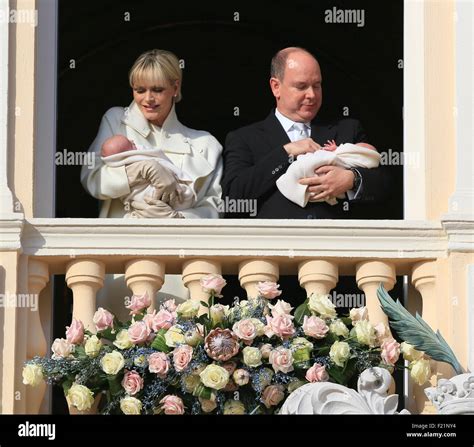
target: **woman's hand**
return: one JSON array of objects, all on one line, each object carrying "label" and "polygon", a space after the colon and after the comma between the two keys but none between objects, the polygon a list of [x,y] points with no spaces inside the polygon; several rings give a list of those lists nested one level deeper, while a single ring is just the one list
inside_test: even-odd
[{"label": "woman's hand", "polygon": [[130,188],[131,188],[144,181],[148,181],[156,190],[152,199],[162,200],[168,202],[179,199],[178,185],[176,177],[167,169],[162,166],[157,160],[146,160],[144,161],[139,161],[126,166],[126,171]]},{"label": "woman's hand", "polygon": [[185,218],[182,214],[176,211],[167,204],[160,200],[157,200],[147,196],[145,198],[145,202],[137,201],[132,201],[131,206],[133,211],[130,213],[131,217],[146,218]]}]

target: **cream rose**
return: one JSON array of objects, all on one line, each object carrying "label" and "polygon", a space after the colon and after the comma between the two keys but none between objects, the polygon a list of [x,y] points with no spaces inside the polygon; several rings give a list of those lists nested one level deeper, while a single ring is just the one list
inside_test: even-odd
[{"label": "cream rose", "polygon": [[187,375],[183,377],[183,386],[186,392],[192,394],[197,386],[198,386],[200,382],[200,378],[198,375],[192,374],[191,375]]},{"label": "cream rose", "polygon": [[44,379],[42,367],[39,365],[30,363],[24,366],[22,373],[23,384],[33,386],[33,387],[39,385]]},{"label": "cream rose", "polygon": [[94,400],[94,394],[90,389],[85,386],[74,383],[69,389],[66,395],[66,399],[69,405],[75,407],[80,411],[84,411],[88,410],[92,407]]},{"label": "cream rose", "polygon": [[337,315],[334,304],[330,300],[327,295],[312,294],[309,298],[308,306],[311,311],[318,314],[323,318],[330,319],[335,318]]},{"label": "cream rose", "polygon": [[338,366],[343,367],[350,355],[350,348],[349,344],[345,342],[341,342],[337,341],[331,346],[330,351],[330,357],[333,362]]},{"label": "cream rose", "polygon": [[114,350],[113,352],[105,354],[102,358],[100,362],[102,370],[109,375],[115,375],[122,370],[125,364],[124,358],[120,352]]},{"label": "cream rose", "polygon": [[367,345],[371,347],[374,347],[376,343],[376,335],[374,326],[370,322],[366,320],[359,320],[355,325],[353,329],[357,338],[358,342],[361,344]]},{"label": "cream rose", "polygon": [[190,346],[195,347],[200,343],[203,341],[203,334],[200,327],[196,327],[194,328],[189,330],[184,334],[185,336],[185,343]]},{"label": "cream rose", "polygon": [[189,299],[177,307],[176,312],[184,319],[191,319],[197,316],[198,312],[200,308],[200,303],[194,300]]},{"label": "cream rose", "polygon": [[122,329],[116,336],[116,338],[113,344],[120,349],[123,350],[131,348],[134,344],[130,338],[128,330],[124,329]]},{"label": "cream rose", "polygon": [[330,324],[329,329],[330,332],[338,336],[347,337],[349,334],[349,330],[342,320],[337,319]]},{"label": "cream rose", "polygon": [[240,415],[245,414],[245,406],[241,401],[237,400],[227,400],[224,404],[223,414],[226,415]]},{"label": "cream rose", "polygon": [[412,362],[422,358],[423,354],[421,351],[416,350],[414,346],[405,342],[401,342],[400,349],[403,355],[404,359],[410,362]]},{"label": "cream rose", "polygon": [[102,343],[99,338],[95,335],[91,335],[93,336],[88,337],[85,343],[84,347],[86,355],[92,358],[96,357],[99,354],[102,347]]},{"label": "cream rose", "polygon": [[229,312],[229,306],[227,305],[225,306],[221,304],[216,304],[210,307],[210,313],[213,326],[215,326],[222,322],[228,314]]},{"label": "cream rose", "polygon": [[126,396],[120,400],[120,408],[123,413],[127,415],[139,415],[141,412],[142,406],[142,402],[138,399],[134,397],[130,396]]},{"label": "cream rose", "polygon": [[273,348],[273,347],[271,344],[267,343],[265,344],[264,344],[259,348],[263,359],[268,359]]},{"label": "cream rose", "polygon": [[244,364],[250,367],[256,367],[261,365],[262,363],[262,355],[259,349],[260,348],[246,346],[242,351],[243,355],[243,360]]},{"label": "cream rose", "polygon": [[421,358],[409,364],[410,374],[411,378],[420,386],[429,380],[431,373],[430,361],[427,359]]},{"label": "cream rose", "polygon": [[225,388],[229,380],[229,374],[227,370],[215,364],[209,364],[199,375],[202,382],[206,387],[218,390]]},{"label": "cream rose", "polygon": [[171,326],[168,330],[164,336],[166,345],[173,348],[180,344],[184,344],[185,342],[185,337],[180,327],[176,326]]}]

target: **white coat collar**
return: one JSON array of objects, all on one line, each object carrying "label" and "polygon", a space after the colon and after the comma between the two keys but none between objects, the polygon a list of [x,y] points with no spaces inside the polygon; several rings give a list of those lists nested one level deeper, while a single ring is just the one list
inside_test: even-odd
[{"label": "white coat collar", "polygon": [[[166,145],[169,152],[188,154],[191,152],[188,144],[183,144],[183,139],[185,134],[185,127],[178,121],[174,103],[171,109],[161,128],[159,128],[160,133],[159,140],[165,145]],[[152,130],[149,121],[145,118],[136,102],[133,100],[129,107],[125,110],[124,115],[121,121],[126,125],[129,126],[139,133],[145,138],[147,138]],[[188,143],[187,138],[185,138],[184,142]]]}]

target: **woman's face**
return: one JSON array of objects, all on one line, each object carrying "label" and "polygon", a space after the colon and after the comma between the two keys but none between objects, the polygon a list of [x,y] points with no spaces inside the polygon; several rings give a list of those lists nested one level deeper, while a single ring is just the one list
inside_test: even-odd
[{"label": "woman's face", "polygon": [[162,126],[172,107],[174,96],[178,93],[179,80],[172,84],[165,82],[138,81],[133,88],[133,97],[146,119],[158,126]]}]

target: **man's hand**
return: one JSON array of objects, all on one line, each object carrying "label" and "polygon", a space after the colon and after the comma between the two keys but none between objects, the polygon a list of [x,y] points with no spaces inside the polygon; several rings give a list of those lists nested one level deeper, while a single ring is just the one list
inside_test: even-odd
[{"label": "man's hand", "polygon": [[312,139],[309,138],[304,139],[289,143],[283,146],[288,155],[295,157],[299,155],[304,154],[310,152],[314,152],[321,149],[321,146]]},{"label": "man's hand", "polygon": [[153,199],[162,200],[168,202],[172,200],[179,200],[178,186],[176,178],[169,170],[165,168],[156,160],[148,160],[144,161],[139,161],[126,166],[126,172],[128,179],[130,188],[131,188],[144,181],[148,181],[156,190]]},{"label": "man's hand", "polygon": [[130,214],[131,217],[144,218],[185,218],[182,214],[176,211],[167,204],[160,200],[157,200],[150,197],[145,197],[145,203],[140,201],[132,201],[131,206],[133,210]]},{"label": "man's hand", "polygon": [[345,193],[353,187],[354,179],[354,175],[352,171],[337,166],[325,165],[315,170],[316,176],[312,177],[303,178],[299,180],[299,183],[303,185],[308,185],[308,191],[310,194],[309,202],[313,202],[326,199],[330,197],[336,197]]}]

